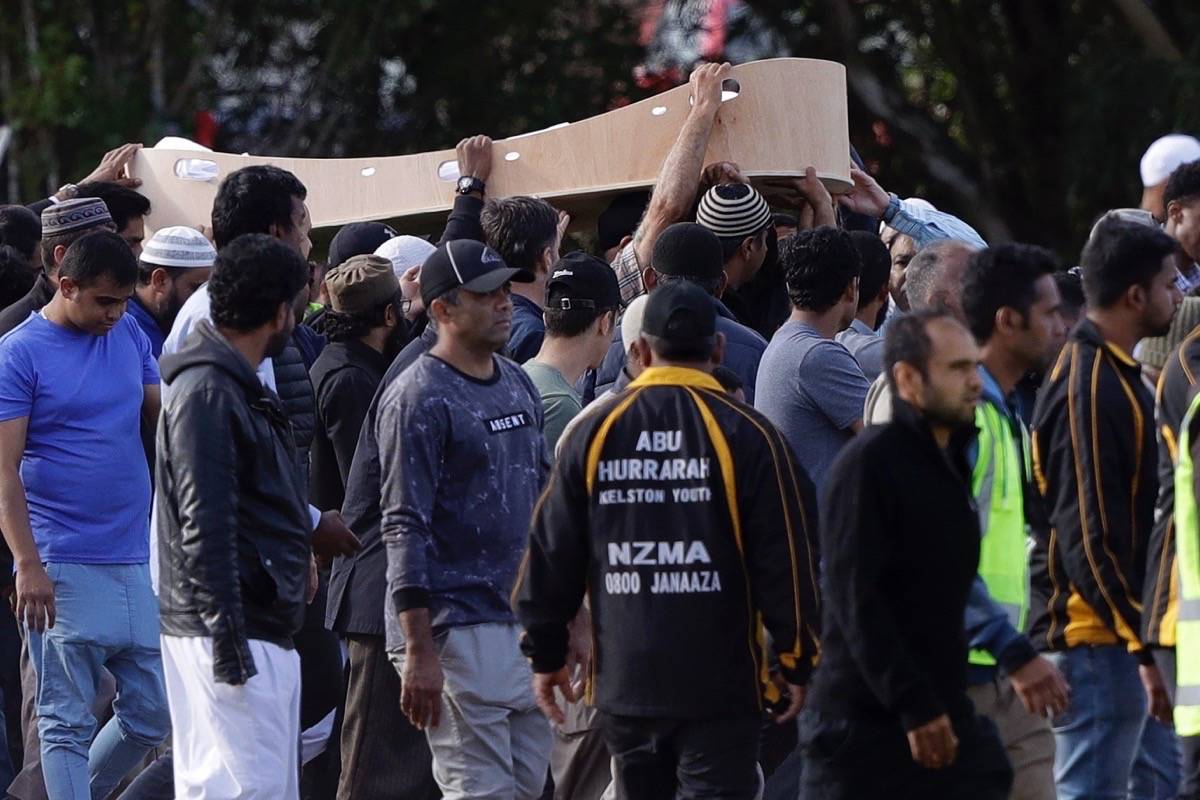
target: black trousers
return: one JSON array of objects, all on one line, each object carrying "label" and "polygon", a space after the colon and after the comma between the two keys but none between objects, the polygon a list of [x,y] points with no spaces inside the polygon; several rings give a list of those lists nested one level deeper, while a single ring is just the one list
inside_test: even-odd
[{"label": "black trousers", "polygon": [[614,777],[619,795],[627,800],[655,800],[717,797],[750,800],[756,796],[760,785],[757,766],[761,717],[758,713],[729,717],[687,720],[620,716],[599,712],[599,721],[607,746],[615,761]]},{"label": "black trousers", "polygon": [[425,734],[412,726],[400,709],[401,685],[400,677],[388,659],[383,636],[348,636],[349,671],[345,710],[341,733],[341,774],[337,794],[338,800],[429,800],[441,796],[432,774],[431,754]]},{"label": "black trousers", "polygon": [[913,761],[905,733],[898,724],[826,714],[807,709],[801,716],[800,745],[805,754],[800,797],[804,800],[857,800],[861,798],[886,797],[891,799],[948,800],[1007,800],[1014,775],[994,725],[982,716],[956,720],[954,726],[959,742],[956,760],[951,766],[937,770],[923,768]]}]

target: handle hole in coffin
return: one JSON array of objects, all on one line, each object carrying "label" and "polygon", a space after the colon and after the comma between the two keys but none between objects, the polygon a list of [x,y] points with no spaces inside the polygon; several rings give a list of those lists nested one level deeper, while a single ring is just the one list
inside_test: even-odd
[{"label": "handle hole in coffin", "polygon": [[440,180],[447,181],[457,181],[461,176],[457,160],[447,160],[438,165],[437,170],[437,175]]},{"label": "handle hole in coffin", "polygon": [[[741,91],[740,83],[735,78],[727,78],[722,83],[722,95],[721,99],[722,103],[727,102],[738,97]],[[694,105],[694,97],[689,94],[689,105]]]},{"label": "handle hole in coffin", "polygon": [[518,160],[520,157],[520,153],[515,151],[511,151],[506,153],[504,157],[505,160],[511,162]]},{"label": "handle hole in coffin", "polygon": [[216,180],[220,172],[218,163],[210,159],[190,158],[176,160],[173,169],[175,176],[183,180],[206,182]]},{"label": "handle hole in coffin", "polygon": [[665,114],[668,110],[666,106],[656,106],[651,110],[652,116],[661,116]]},{"label": "handle hole in coffin", "polygon": [[376,173],[376,167],[365,167],[360,170],[360,175],[363,177],[373,177]]}]

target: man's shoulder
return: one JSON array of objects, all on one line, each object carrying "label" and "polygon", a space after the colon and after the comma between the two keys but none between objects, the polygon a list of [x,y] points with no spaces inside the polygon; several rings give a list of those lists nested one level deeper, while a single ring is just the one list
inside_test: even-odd
[{"label": "man's shoulder", "polygon": [[756,331],[729,317],[718,316],[716,322],[716,328],[718,332],[724,334],[728,343],[751,348],[761,352],[767,348],[768,342]]},{"label": "man's shoulder", "polygon": [[38,324],[38,315],[30,311],[22,321],[18,323],[7,332],[0,336],[0,352],[24,351],[29,343],[33,341],[43,340],[51,331]]}]

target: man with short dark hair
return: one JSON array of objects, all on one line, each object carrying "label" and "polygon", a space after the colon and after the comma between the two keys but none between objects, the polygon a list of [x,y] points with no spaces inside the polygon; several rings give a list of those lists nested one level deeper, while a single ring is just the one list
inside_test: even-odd
[{"label": "man with short dark hair", "polygon": [[486,241],[512,267],[528,271],[536,277],[531,284],[514,286],[512,292],[513,311],[512,330],[507,347],[508,355],[520,365],[535,356],[540,348],[545,334],[542,304],[545,299],[546,284],[551,266],[557,261],[561,242],[560,213],[544,201],[533,197],[518,196],[489,200],[484,206],[481,219]]},{"label": "man with short dark hair", "polygon": [[1,205],[0,210],[0,243],[16,249],[26,260],[32,269],[40,271],[42,266],[41,251],[39,245],[42,235],[40,216],[23,205]]},{"label": "man with short dark hair", "polygon": [[1166,216],[1164,230],[1179,242],[1183,254],[1190,263],[1180,264],[1182,272],[1199,269],[1196,265],[1200,260],[1200,159],[1181,165],[1171,173],[1162,196]]},{"label": "man with short dark hair", "polygon": [[[137,265],[128,247],[114,232],[97,230],[75,241],[60,262],[57,293],[40,313],[32,315],[0,341],[0,528],[16,560],[15,609],[26,632],[29,655],[38,676],[37,713],[46,788],[51,797],[81,800],[107,796],[148,751],[162,742],[169,730],[157,636],[158,613],[147,570],[150,481],[138,431],[142,419],[156,419],[159,409],[159,376],[147,339],[123,312],[137,278]],[[116,715],[96,736],[91,707],[104,668],[117,679]]]},{"label": "man with short dark hair", "polygon": [[880,238],[873,233],[864,231],[851,231],[849,235],[859,256],[861,267],[858,304],[855,317],[847,328],[836,335],[835,340],[847,349],[858,363],[868,381],[874,382],[882,372],[883,338],[879,332],[888,303],[890,291],[890,263],[888,251]]},{"label": "man with short dark hair", "polygon": [[542,404],[530,380],[516,364],[496,355],[509,339],[513,306],[508,293],[509,281],[534,281],[528,270],[507,267],[496,251],[476,241],[448,241],[426,260],[421,275],[421,295],[437,329],[437,344],[382,392],[375,431],[381,459],[382,535],[387,551],[386,627],[388,652],[401,677],[401,708],[414,725],[425,731],[433,756],[433,773],[444,795],[466,798],[505,797],[528,800],[542,795],[552,736],[530,693],[528,664],[520,653],[510,596],[527,538],[530,519],[549,464],[542,435]]},{"label": "man with short dark hair", "polygon": [[823,227],[794,234],[780,246],[780,260],[793,310],[790,319],[776,333],[763,356],[758,373],[755,407],[782,430],[800,463],[819,490],[839,449],[862,428],[862,410],[869,384],[850,352],[834,338],[852,322],[858,305],[859,258],[849,233],[835,228]]},{"label": "man with short dark hair", "polygon": [[[714,304],[701,288],[687,281],[654,288],[647,300],[641,335],[644,370],[625,391],[585,417],[565,443],[534,519],[526,561],[515,598],[533,668],[536,698],[545,715],[562,723],[556,690],[569,702],[577,698],[568,667],[568,628],[586,594],[595,623],[595,654],[587,691],[614,759],[618,793],[627,798],[707,797],[754,798],[761,788],[757,769],[759,734],[769,701],[774,721],[785,725],[799,712],[818,652],[816,565],[811,541],[814,510],[811,485],[800,471],[784,438],[761,414],[729,397],[711,374],[723,345]],[[779,662],[778,674],[768,681],[766,633]]]},{"label": "man with short dark hair", "polygon": [[325,317],[325,331],[330,341],[309,371],[317,397],[317,422],[311,455],[311,501],[319,508],[341,509],[353,457],[369,404],[389,364],[399,351],[406,329],[399,283],[390,261],[380,256],[369,254],[354,256],[327,274],[326,280],[331,306]]},{"label": "man with short dark hair", "polygon": [[[340,747],[341,767],[337,792],[338,800],[388,800],[393,797],[432,800],[440,796],[431,768],[430,748],[423,733],[412,725],[404,714],[395,713],[401,702],[401,678],[389,661],[385,636],[385,603],[379,602],[386,590],[386,553],[381,537],[382,516],[381,461],[379,442],[375,436],[381,398],[390,385],[437,342],[436,324],[431,319],[419,336],[411,340],[391,362],[368,407],[346,482],[346,495],[342,505],[347,524],[362,542],[362,550],[351,556],[340,556],[334,561],[330,578],[326,625],[342,637],[347,655],[347,677]],[[477,135],[458,143],[458,166],[465,176],[439,244],[462,239],[482,240],[479,219],[484,193],[478,186],[489,175],[492,144],[489,138]],[[379,253],[392,259],[393,270],[403,275],[418,271],[435,248],[423,242],[408,242],[401,252],[390,252],[389,244],[405,245],[403,235],[384,244]],[[425,314],[420,294],[405,296]],[[402,294],[407,282],[401,277]]]},{"label": "man with short dark hair", "polygon": [[[306,204],[307,189],[291,172],[269,165],[255,165],[231,172],[218,188],[212,211],[213,238],[218,250],[245,233],[267,234],[280,240],[305,260],[311,251],[311,222]],[[324,677],[340,668],[341,657],[336,637],[323,626],[325,595],[323,584],[313,604],[308,607],[304,626],[296,641],[304,674],[301,719],[303,730],[316,732],[307,738],[302,759],[306,765],[323,752],[341,693],[339,684]],[[316,398],[303,357],[293,339],[278,352],[264,357],[255,365],[262,384],[277,394],[290,422],[306,487],[308,483],[309,453],[316,425]],[[359,544],[342,520],[338,509],[319,509],[310,505],[313,551],[323,560],[357,551]],[[208,286],[197,289],[180,311],[162,349],[164,355],[182,351],[196,322],[211,318]],[[168,383],[163,399],[169,403],[173,388]],[[307,295],[307,278],[301,292]]]},{"label": "man with short dark hair", "polygon": [[208,240],[195,229],[184,226],[160,228],[143,248],[139,260],[139,271],[137,287],[128,307],[128,312],[149,339],[155,359],[160,357],[165,339],[184,304],[208,280],[217,252]]},{"label": "man with short dark hair", "polygon": [[546,287],[546,336],[537,355],[523,365],[542,399],[544,418],[544,433],[549,453],[553,454],[559,439],[570,420],[582,410],[582,400],[575,386],[587,370],[598,367],[608,350],[613,331],[615,315],[621,301],[615,275],[607,264],[583,252],[575,251],[566,255],[555,264]]},{"label": "man with short dark hair", "polygon": [[102,201],[91,197],[63,202],[50,206],[41,214],[42,236],[40,247],[43,267],[34,284],[23,298],[0,312],[0,336],[8,333],[49,302],[57,288],[58,270],[70,245],[87,233],[96,230],[115,230],[113,219]]},{"label": "man with short dark hair", "polygon": [[1015,389],[1025,374],[1044,371],[1056,357],[1065,331],[1059,310],[1060,300],[1053,276],[1059,264],[1052,254],[1039,247],[1004,243],[974,255],[964,280],[962,306],[973,335],[981,346],[983,395],[976,412],[977,444],[970,456],[972,492],[975,496],[983,538],[977,577],[967,604],[966,627],[970,645],[967,691],[977,711],[995,722],[1015,773],[1011,800],[1055,800],[1054,737],[1046,718],[1063,712],[1068,704],[1068,688],[1059,670],[1037,653],[1024,632],[1029,610],[1027,524],[1040,519],[1028,468],[1028,432],[1016,412]]},{"label": "man with short dark hair", "polygon": [[173,727],[175,795],[299,800],[300,664],[291,639],[299,632],[315,584],[309,544],[310,526],[303,474],[287,419],[278,397],[263,386],[254,371],[261,358],[276,354],[287,344],[308,275],[307,264],[290,247],[264,234],[246,234],[220,251],[209,286],[212,321],[199,321],[184,350],[163,358],[164,379],[174,386],[158,428],[157,469],[162,643]]},{"label": "man with short dark hair", "polygon": [[1060,799],[1149,796],[1139,782],[1152,780],[1168,796],[1175,796],[1170,783],[1178,781],[1177,764],[1163,762],[1163,776],[1140,776],[1133,763],[1141,747],[1173,762],[1172,747],[1161,753],[1148,739],[1159,732],[1147,724],[1147,714],[1169,725],[1171,705],[1152,653],[1141,639],[1142,589],[1157,488],[1153,400],[1130,353],[1140,338],[1165,334],[1181,300],[1174,261],[1176,242],[1159,229],[1108,219],[1097,226],[1082,255],[1082,276],[1088,307],[1047,378],[1036,406],[1032,431],[1032,451],[1037,486],[1049,516],[1049,527],[1037,533],[1032,557],[1032,639],[1039,649],[1048,652],[1072,688],[1069,712],[1053,719],[1057,743],[1056,780]]},{"label": "man with short dark hair", "polygon": [[80,183],[76,188],[76,198],[95,198],[103,201],[111,214],[117,232],[130,248],[136,259],[141,257],[145,235],[144,217],[151,213],[151,205],[148,198],[131,188],[117,183],[102,181]]},{"label": "man with short dark hair", "polygon": [[846,445],[833,465],[821,498],[821,563],[824,594],[822,657],[801,723],[801,741],[808,755],[802,778],[802,798],[814,800],[886,797],[1007,799],[1012,774],[993,724],[977,715],[967,694],[965,662],[969,653],[962,623],[980,552],[979,522],[971,492],[967,452],[974,439],[975,406],[981,391],[978,348],[966,328],[945,310],[905,314],[892,321],[885,337],[884,372],[896,395],[893,421],[869,428]]}]

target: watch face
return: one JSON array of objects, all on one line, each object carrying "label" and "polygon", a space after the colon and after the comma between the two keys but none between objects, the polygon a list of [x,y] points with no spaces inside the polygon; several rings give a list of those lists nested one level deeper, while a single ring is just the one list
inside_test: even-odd
[{"label": "watch face", "polygon": [[463,176],[458,179],[457,186],[458,193],[467,193],[471,191],[476,180],[470,176]]}]

